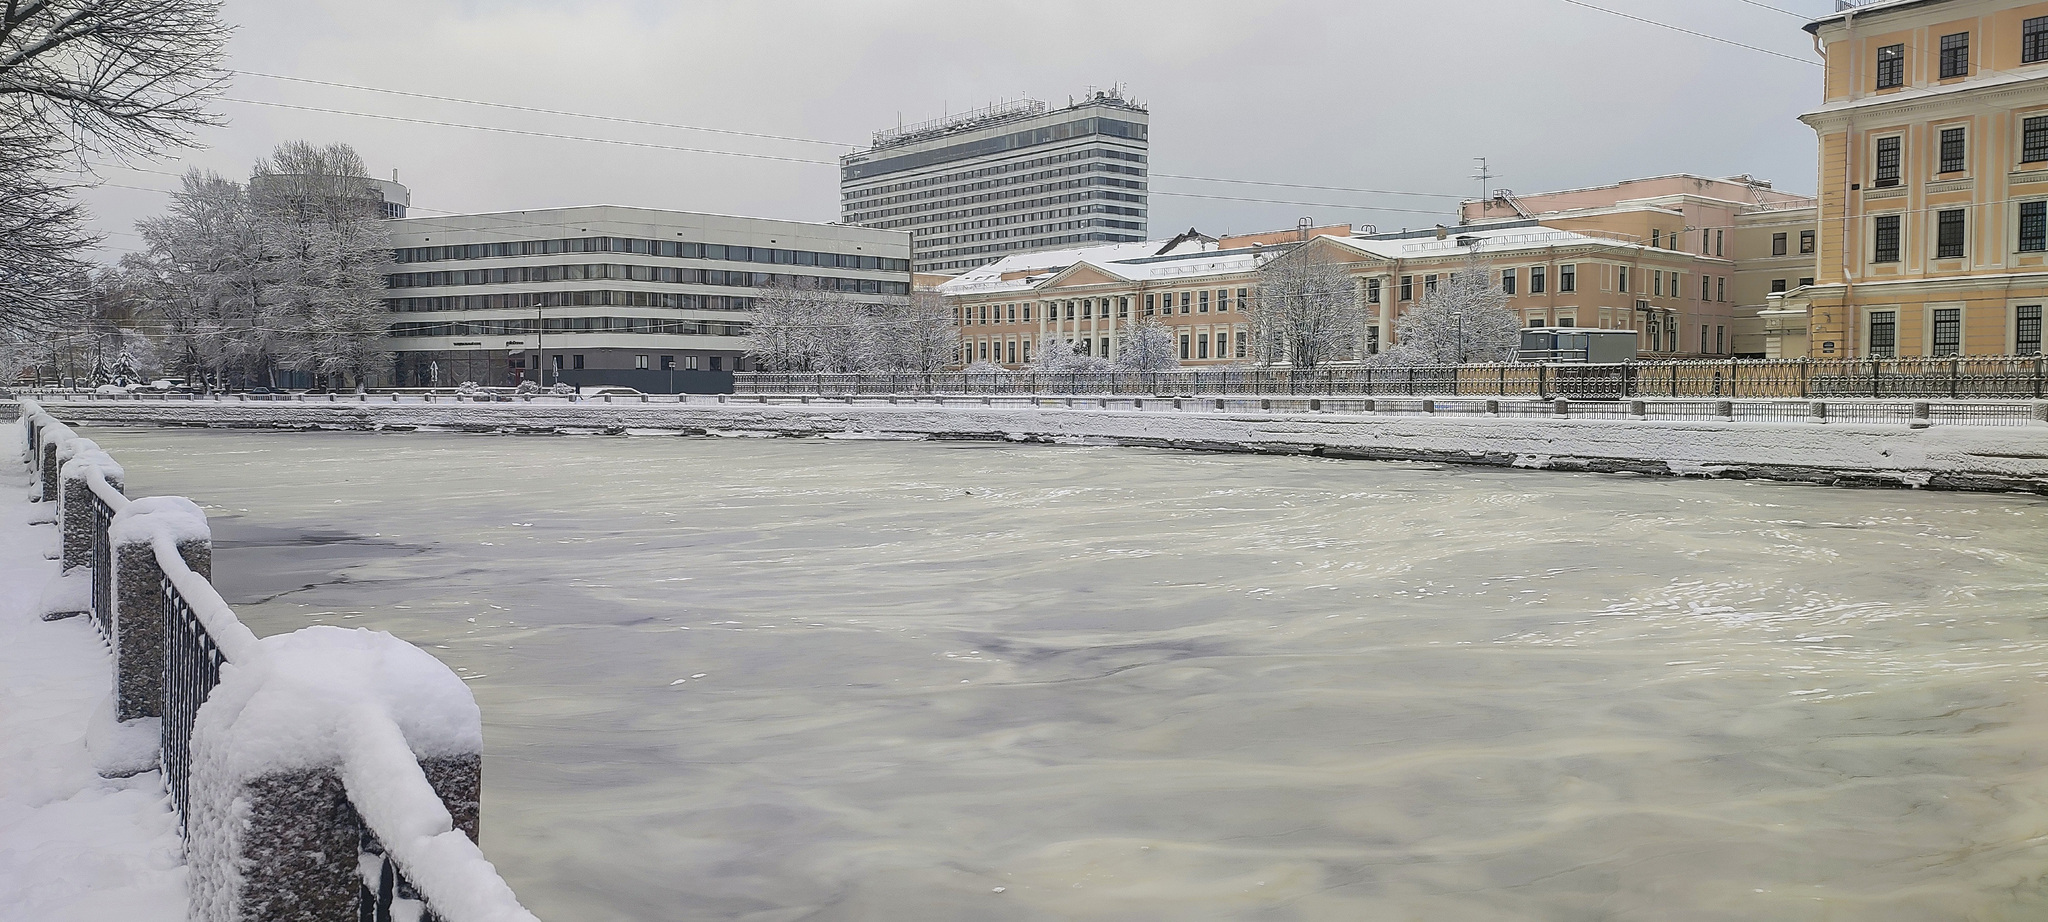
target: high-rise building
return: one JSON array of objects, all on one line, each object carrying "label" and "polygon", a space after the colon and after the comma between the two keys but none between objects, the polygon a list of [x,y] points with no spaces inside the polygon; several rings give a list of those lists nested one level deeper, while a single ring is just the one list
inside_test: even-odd
[{"label": "high-rise building", "polygon": [[843,223],[910,232],[915,272],[958,274],[1014,254],[1045,249],[1144,241],[1147,235],[1148,111],[1115,91],[1099,91],[1056,111],[1036,99],[1010,102],[931,122],[875,133],[872,148],[841,157]]}]

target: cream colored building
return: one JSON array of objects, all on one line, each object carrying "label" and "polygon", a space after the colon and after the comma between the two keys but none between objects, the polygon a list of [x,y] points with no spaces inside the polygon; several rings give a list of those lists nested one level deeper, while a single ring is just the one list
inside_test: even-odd
[{"label": "cream colored building", "polygon": [[1892,0],[1846,8],[1807,25],[1826,58],[1823,102],[1801,118],[1818,133],[1820,163],[1816,284],[1782,297],[1781,311],[1788,323],[1803,317],[1809,330],[1806,353],[1816,358],[2040,354],[2042,305],[2048,302],[2048,3],[2007,0]]},{"label": "cream colored building", "polygon": [[1681,272],[1700,281],[1703,288],[1672,307],[1676,315],[1660,318],[1663,325],[1690,331],[1709,328],[1709,342],[1669,353],[1675,355],[1777,357],[1778,341],[1766,335],[1765,311],[1776,303],[1772,297],[1813,282],[1816,203],[1811,197],[1778,191],[1768,182],[1748,176],[1717,178],[1674,173],[1585,188],[1521,196],[1503,190],[1486,199],[1464,202],[1462,216],[1468,223],[1507,217],[1537,220],[1548,227],[1631,240],[1658,251],[1689,254],[1692,264]]},{"label": "cream colored building", "polygon": [[[1530,326],[1578,326],[1638,330],[1646,358],[1729,355],[1733,332],[1733,261],[1676,247],[1685,239],[1656,231],[1655,244],[1591,225],[1575,231],[1523,219],[1396,234],[1353,235],[1347,226],[1215,239],[1191,231],[1171,240],[1019,255],[971,271],[939,287],[955,305],[962,329],[962,364],[984,361],[1016,367],[1029,363],[1041,337],[1050,333],[1075,341],[1080,352],[1114,359],[1121,354],[1121,329],[1132,320],[1152,319],[1173,328],[1183,363],[1194,366],[1250,362],[1253,354],[1249,305],[1256,295],[1257,269],[1275,255],[1299,245],[1343,266],[1352,277],[1361,323],[1354,359],[1394,346],[1399,316],[1437,285],[1476,259],[1509,294],[1509,306]],[[1682,228],[1683,220],[1673,212],[1655,219]],[[1638,208],[1631,219],[1653,220]]]}]

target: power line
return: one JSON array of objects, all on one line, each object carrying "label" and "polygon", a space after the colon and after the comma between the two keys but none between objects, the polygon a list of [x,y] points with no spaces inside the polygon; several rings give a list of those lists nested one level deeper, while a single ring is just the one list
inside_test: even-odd
[{"label": "power line", "polygon": [[562,134],[550,132],[494,126],[477,125],[413,117],[360,112],[349,110],[222,96],[221,101],[257,106],[289,109],[389,121],[554,139],[611,144],[656,150],[706,154],[836,167],[837,161],[744,152]]},{"label": "power line", "polygon": [[1801,20],[1802,22],[1809,21],[1812,17],[1756,0],[1737,0],[1741,2],[1756,7],[1776,12]]},{"label": "power line", "polygon": [[1558,0],[1560,2],[1618,17],[1659,28],[1681,33],[1719,43],[1745,49],[1812,66],[1823,67],[1822,63],[1722,37],[1594,5],[1583,0]]},{"label": "power line", "polygon": [[825,140],[702,126],[687,125],[521,105],[320,80],[309,78],[242,70],[238,74],[276,80],[412,98],[432,100],[484,107],[677,130],[698,131],[753,138],[852,148],[857,148],[861,145]]}]

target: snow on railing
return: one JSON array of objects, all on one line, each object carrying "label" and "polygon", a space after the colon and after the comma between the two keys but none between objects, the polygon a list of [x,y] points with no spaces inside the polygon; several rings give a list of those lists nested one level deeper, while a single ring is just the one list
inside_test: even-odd
[{"label": "snow on railing", "polygon": [[122,494],[123,472],[113,459],[29,400],[20,400],[24,459],[41,478],[40,499],[57,501],[66,572],[55,584],[89,576],[91,619],[114,654],[115,752],[94,754],[103,774],[128,774],[160,766],[185,835],[193,918],[439,919],[448,922],[531,922],[533,918],[477,847],[482,744],[480,711],[462,680],[427,652],[382,632],[321,626],[261,639],[241,623],[211,583],[211,534],[202,510],[179,496],[130,499]]}]

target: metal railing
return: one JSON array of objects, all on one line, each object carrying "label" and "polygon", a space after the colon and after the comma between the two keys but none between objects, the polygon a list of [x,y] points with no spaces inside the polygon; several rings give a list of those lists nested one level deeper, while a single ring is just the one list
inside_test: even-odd
[{"label": "metal railing", "polygon": [[829,397],[904,394],[1109,394],[1179,396],[1224,394],[1366,396],[1483,396],[1620,400],[1651,397],[1776,398],[1918,397],[1927,398],[2042,398],[2048,395],[2048,365],[2038,356],[1960,357],[1838,360],[1704,360],[1610,364],[1496,364],[1326,367],[1307,371],[1284,368],[1209,368],[1154,372],[946,372],[927,374],[835,374],[759,372],[734,375],[738,395],[804,394]]},{"label": "metal railing", "polygon": [[165,674],[162,722],[162,760],[166,783],[178,816],[180,832],[185,833],[190,812],[191,740],[199,710],[220,680],[221,668],[228,660],[168,575],[161,582],[165,620]]},{"label": "metal railing", "polygon": [[[193,812],[194,740],[200,712],[219,684],[228,663],[251,663],[264,654],[255,635],[236,618],[207,577],[187,563],[185,543],[196,539],[199,554],[210,559],[210,541],[155,533],[148,540],[150,554],[138,556],[129,532],[115,540],[117,521],[144,511],[135,503],[159,503],[163,500],[129,500],[96,465],[83,470],[92,502],[62,504],[59,515],[80,514],[91,517],[91,621],[114,652],[117,688],[126,682],[128,633],[132,618],[151,605],[138,606],[127,568],[154,562],[157,577],[146,588],[159,602],[163,633],[160,659],[142,657],[160,671],[157,707],[161,718],[159,763],[183,836]],[[399,858],[379,840],[376,825],[350,797],[337,810],[357,817],[358,852],[345,869],[356,881],[359,920],[428,919],[461,922],[466,918],[533,920],[478,851],[468,863],[435,860],[429,882],[440,892],[468,895],[456,901],[483,915],[453,912],[427,903],[425,892],[408,881]],[[421,777],[428,763],[407,757],[396,762],[365,756],[348,758],[349,771],[375,778],[384,798],[395,792],[415,809],[383,812],[384,825],[415,849],[419,811],[442,803],[432,780]],[[33,402],[22,401],[28,465],[42,475],[62,452],[49,450],[57,440],[77,437]],[[305,816],[305,824],[347,821],[340,816]],[[103,454],[86,464],[112,463]],[[395,723],[379,731],[398,734]],[[374,879],[358,872],[375,867]]]}]

